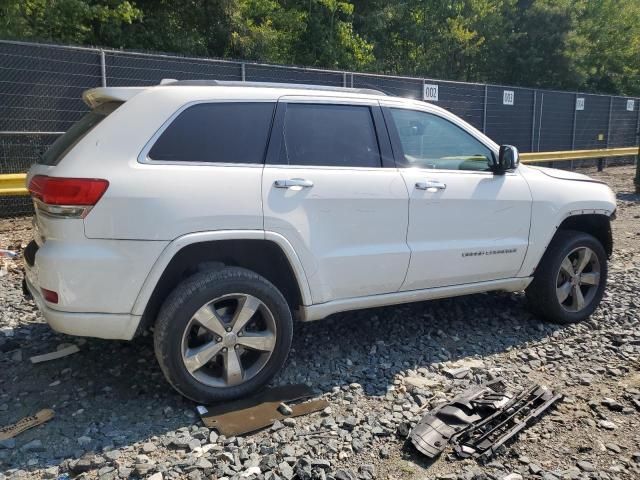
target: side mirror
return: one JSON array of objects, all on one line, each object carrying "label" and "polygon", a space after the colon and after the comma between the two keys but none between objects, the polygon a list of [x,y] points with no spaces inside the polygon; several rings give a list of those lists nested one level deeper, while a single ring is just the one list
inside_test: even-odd
[{"label": "side mirror", "polygon": [[519,154],[518,150],[515,146],[509,145],[501,145],[499,151],[499,155],[497,161],[493,161],[490,166],[493,171],[497,173],[503,173],[507,171],[515,169],[519,164]]}]

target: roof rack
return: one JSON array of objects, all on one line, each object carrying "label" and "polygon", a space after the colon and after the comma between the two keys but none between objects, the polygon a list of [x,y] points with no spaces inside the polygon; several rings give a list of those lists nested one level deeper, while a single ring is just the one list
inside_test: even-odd
[{"label": "roof rack", "polygon": [[319,85],[314,85],[286,83],[242,81],[199,80],[184,80],[164,79],[159,83],[162,85],[179,86],[221,86],[244,87],[276,88],[299,89],[326,91],[347,92],[374,95],[382,95],[386,96],[387,94],[378,90],[367,88],[354,88]]}]

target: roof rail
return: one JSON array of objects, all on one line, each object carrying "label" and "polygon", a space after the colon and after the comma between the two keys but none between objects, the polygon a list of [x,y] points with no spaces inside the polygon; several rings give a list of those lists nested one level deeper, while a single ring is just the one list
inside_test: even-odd
[{"label": "roof rail", "polygon": [[185,80],[163,79],[159,84],[170,86],[221,86],[244,87],[277,88],[299,89],[312,90],[329,91],[346,92],[375,95],[382,95],[386,96],[387,94],[378,90],[367,88],[353,88],[332,86],[307,84],[279,83],[272,82],[234,81],[206,80]]}]

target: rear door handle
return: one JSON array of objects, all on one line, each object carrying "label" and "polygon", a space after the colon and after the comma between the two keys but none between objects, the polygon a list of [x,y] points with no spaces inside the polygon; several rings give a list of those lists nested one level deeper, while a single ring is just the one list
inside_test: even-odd
[{"label": "rear door handle", "polygon": [[313,187],[313,182],[309,180],[297,178],[287,179],[276,180],[273,185],[277,188],[283,188],[298,187],[309,188]]},{"label": "rear door handle", "polygon": [[442,190],[446,189],[446,184],[442,182],[434,180],[427,180],[420,182],[416,182],[415,187],[420,190]]}]

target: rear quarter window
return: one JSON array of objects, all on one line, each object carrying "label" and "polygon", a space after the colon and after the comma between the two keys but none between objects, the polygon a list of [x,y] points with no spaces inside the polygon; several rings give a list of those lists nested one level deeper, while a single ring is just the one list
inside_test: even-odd
[{"label": "rear quarter window", "polygon": [[156,161],[212,163],[235,163],[250,164],[263,162],[275,104],[271,102],[231,102],[227,103],[206,103],[194,105],[181,112],[160,135],[148,153],[150,159]]},{"label": "rear quarter window", "polygon": [[110,114],[120,106],[123,102],[108,102],[97,107],[85,115],[53,143],[40,158],[37,163],[52,166],[57,165],[64,156],[83,138]]}]

